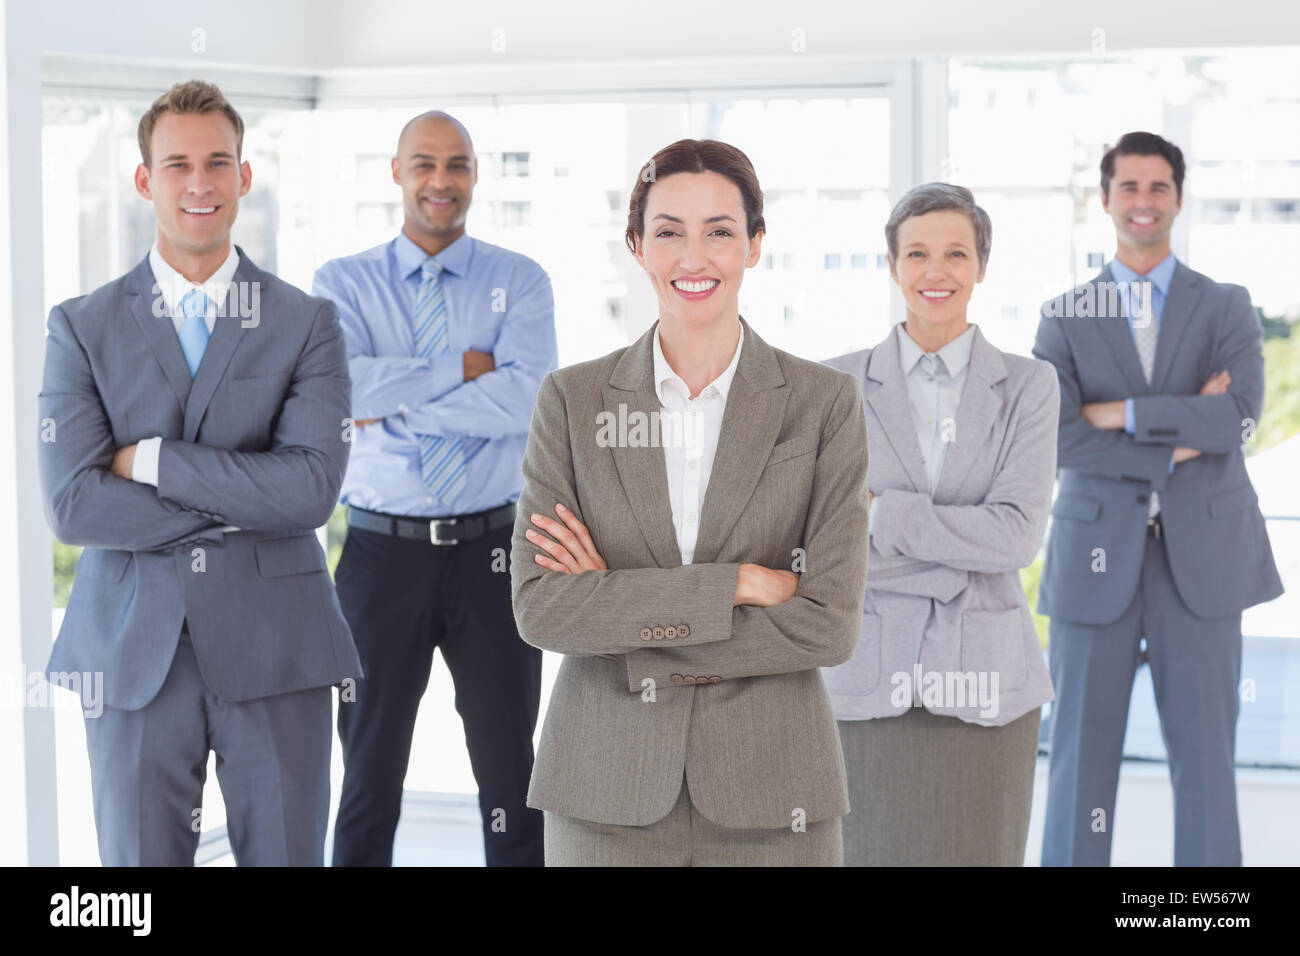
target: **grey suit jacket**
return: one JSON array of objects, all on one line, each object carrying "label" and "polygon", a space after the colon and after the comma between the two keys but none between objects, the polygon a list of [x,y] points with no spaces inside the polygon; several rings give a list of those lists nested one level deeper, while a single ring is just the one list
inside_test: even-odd
[{"label": "grey suit jacket", "polygon": [[[153,699],[166,677],[185,619],[207,687],[223,699],[240,701],[361,677],[360,664],[313,529],[326,522],[334,506],[348,457],[344,423],[349,414],[350,384],[344,345],[334,304],[308,295],[256,267],[241,250],[234,283],[258,283],[260,312],[246,319],[235,310],[218,318],[196,375],[192,380],[172,321],[164,312],[147,256],[128,274],[90,293],[55,306],[49,316],[44,378],[39,400],[44,433],[38,449],[47,518],[60,541],[84,546],[61,629],[46,672],[50,680],[72,671],[102,672],[106,704],[136,710]],[[156,488],[112,475],[114,449],[151,436],[162,436]],[[226,524],[242,530],[223,534]]]},{"label": "grey suit jacket", "polygon": [[912,705],[914,686],[928,710],[986,726],[1001,726],[1053,699],[1053,691],[1018,574],[1037,554],[1047,522],[1054,474],[1058,389],[1049,364],[998,351],[975,325],[970,362],[949,447],[932,497],[929,490],[893,331],[879,346],[832,359],[826,364],[850,372],[862,382],[873,452],[869,481],[877,500],[861,636],[852,660],[825,673],[837,715],[841,720],[896,716]]},{"label": "grey suit jacket", "polygon": [[[1245,468],[1242,445],[1262,413],[1264,378],[1260,325],[1245,287],[1218,283],[1178,262],[1162,314],[1151,384],[1146,383],[1128,322],[1107,290],[1113,281],[1108,267],[1091,281],[1045,304],[1033,352],[1056,367],[1061,390],[1058,463],[1062,471],[1039,596],[1039,612],[1079,623],[1103,625],[1117,620],[1130,603],[1139,582],[1150,491],[1157,491],[1173,580],[1185,605],[1200,617],[1222,618],[1283,593],[1256,495]],[[1080,415],[1081,404],[1134,398],[1136,434],[1095,428]],[[1210,375],[1227,367],[1233,379],[1227,395],[1198,395]],[[1168,468],[1174,446],[1199,448],[1201,456]],[[1100,305],[1081,317],[1089,302]]]},{"label": "grey suit jacket", "polygon": [[[601,823],[645,825],[665,817],[680,793],[684,771],[694,805],[708,818],[725,826],[775,828],[840,816],[849,810],[840,739],[818,667],[845,661],[857,639],[867,558],[866,433],[860,393],[850,376],[773,349],[747,324],[702,511],[694,563],[682,566],[671,517],[663,449],[626,443],[605,447],[599,431],[601,412],[634,420],[660,408],[653,384],[653,325],[635,344],[599,359],[552,372],[542,383],[523,466],[524,480],[511,558],[515,616],[525,642],[564,654],[546,717],[527,802],[534,807]],[[533,560],[539,550],[524,537],[534,511],[552,516],[559,501],[586,524],[609,569],[572,575],[544,569]],[[788,570],[802,556],[806,563],[795,598],[774,607],[732,606],[741,562]]]}]

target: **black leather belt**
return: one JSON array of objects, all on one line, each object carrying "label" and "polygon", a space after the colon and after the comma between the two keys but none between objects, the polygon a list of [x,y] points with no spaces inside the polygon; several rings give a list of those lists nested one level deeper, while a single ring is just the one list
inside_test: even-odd
[{"label": "black leather belt", "polygon": [[517,506],[513,502],[487,511],[451,517],[424,519],[391,515],[352,507],[348,507],[348,525],[365,530],[398,537],[427,541],[435,545],[453,545],[477,538],[491,530],[514,524]]},{"label": "black leather belt", "polygon": [[1148,518],[1147,527],[1147,536],[1159,539],[1163,539],[1164,535],[1162,522],[1160,513]]}]

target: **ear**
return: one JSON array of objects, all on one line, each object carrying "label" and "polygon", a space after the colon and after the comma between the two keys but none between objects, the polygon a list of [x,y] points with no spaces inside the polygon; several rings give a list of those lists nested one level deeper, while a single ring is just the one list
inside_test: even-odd
[{"label": "ear", "polygon": [[1100,193],[1101,204],[1104,212],[1109,213],[1107,190],[1102,190]]},{"label": "ear", "polygon": [[889,274],[894,283],[901,288],[901,282],[898,275],[896,265],[896,260],[890,256],[889,261]]},{"label": "ear", "polygon": [[746,261],[746,268],[753,268],[758,262],[761,256],[761,245],[764,234],[764,230],[758,230],[755,235],[749,242],[749,250]]},{"label": "ear", "polygon": [[986,273],[987,263],[981,265],[976,279],[976,284],[981,283],[984,281]]},{"label": "ear", "polygon": [[251,187],[252,180],[251,173],[251,167],[248,161],[243,161],[240,165],[240,187],[239,196],[242,197],[246,195]]},{"label": "ear", "polygon": [[152,201],[152,196],[150,186],[150,174],[149,169],[144,163],[140,163],[137,167],[134,174],[134,184],[137,191],[143,198]]},{"label": "ear", "polygon": [[647,269],[643,250],[642,239],[641,235],[634,235],[634,257],[643,270]]},{"label": "ear", "polygon": [[479,170],[476,153],[472,160],[473,172],[473,179],[472,181],[473,185],[477,186],[479,177]]},{"label": "ear", "polygon": [[399,174],[400,164],[398,157],[394,156],[391,161],[391,170],[393,182],[400,186],[401,182]]}]

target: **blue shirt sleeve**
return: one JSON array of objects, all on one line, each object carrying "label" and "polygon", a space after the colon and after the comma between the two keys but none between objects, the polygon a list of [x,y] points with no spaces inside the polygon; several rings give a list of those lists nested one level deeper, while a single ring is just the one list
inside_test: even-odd
[{"label": "blue shirt sleeve", "polygon": [[1125,401],[1125,431],[1130,434],[1134,434],[1136,429],[1135,424],[1135,419],[1134,402],[1132,398],[1127,398]]}]

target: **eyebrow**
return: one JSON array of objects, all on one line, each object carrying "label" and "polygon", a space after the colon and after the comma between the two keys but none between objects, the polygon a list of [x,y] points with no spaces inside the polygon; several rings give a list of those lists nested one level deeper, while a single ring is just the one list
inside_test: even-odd
[{"label": "eyebrow", "polygon": [[[170,154],[161,161],[164,163],[179,160],[189,159],[186,154]],[[210,154],[208,158],[226,158],[231,159],[235,158],[234,154],[224,151],[218,151]]]},{"label": "eyebrow", "polygon": [[[411,154],[411,159],[417,159],[436,160],[437,157],[430,154],[420,153]],[[466,155],[454,155],[447,158],[447,162],[456,161],[467,161],[471,158]]]},{"label": "eyebrow", "polygon": [[[717,222],[727,221],[735,223],[736,221],[731,215],[721,214],[710,217],[705,220],[706,224]],[[660,213],[653,217],[652,221],[662,219],[681,224],[683,220],[677,217],[664,213]]]},{"label": "eyebrow", "polygon": [[[1133,179],[1128,179],[1118,183],[1119,186],[1134,186],[1138,185],[1138,181]],[[1155,180],[1150,184],[1153,186],[1170,186],[1171,182],[1168,180]]]},{"label": "eyebrow", "polygon": [[[970,248],[970,245],[961,240],[951,240],[946,244],[950,247],[957,247]],[[902,248],[907,249],[915,247],[923,247],[927,244],[918,240],[904,244]]]}]

